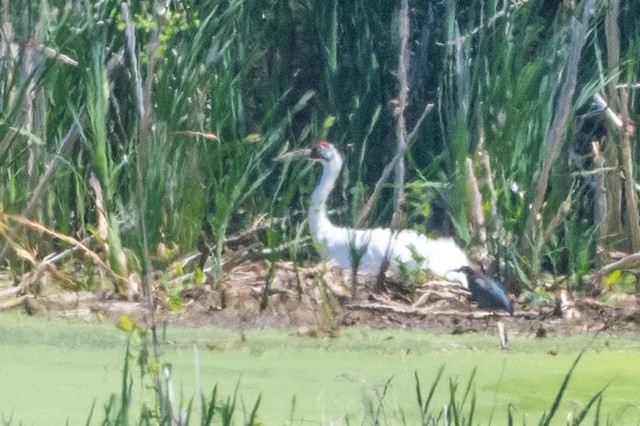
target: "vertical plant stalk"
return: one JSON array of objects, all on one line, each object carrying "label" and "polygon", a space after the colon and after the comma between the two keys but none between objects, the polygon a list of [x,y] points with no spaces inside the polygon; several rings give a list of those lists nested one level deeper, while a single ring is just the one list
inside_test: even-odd
[{"label": "vertical plant stalk", "polygon": [[[146,142],[149,126],[149,113],[145,108],[145,100],[142,85],[142,81],[138,67],[136,48],[135,28],[130,15],[128,4],[124,1],[121,5],[121,11],[126,24],[125,31],[126,41],[134,79],[136,99],[139,119],[138,136],[138,152],[136,156],[136,191],[139,204],[139,217],[142,236],[143,253],[145,268],[144,280],[146,289],[151,321],[150,326],[152,337],[152,343],[155,359],[159,359],[159,343],[157,335],[157,327],[155,315],[155,308],[152,277],[153,268],[149,253],[146,218],[146,200],[144,188],[143,174]],[[160,413],[165,413],[165,401],[159,371],[154,371],[153,375],[155,391],[158,399]],[[152,53],[149,57],[148,72],[152,73],[154,62]],[[157,30],[152,39],[157,39]],[[146,88],[150,91],[151,87],[149,83]],[[147,93],[148,101],[151,93]]]},{"label": "vertical plant stalk", "polygon": [[[87,113],[89,120],[88,126],[91,137],[84,136],[91,145],[91,165],[103,189],[104,203],[104,213],[106,217],[108,231],[107,235],[106,254],[110,265],[118,275],[129,276],[126,256],[124,252],[114,210],[117,188],[116,175],[107,124],[109,106],[111,101],[108,80],[108,75],[104,66],[105,62],[105,52],[101,49],[97,49],[92,52],[91,65],[86,76],[87,88]],[[116,286],[117,294],[122,294],[123,288]]]},{"label": "vertical plant stalk", "polygon": [[[615,109],[620,112],[622,122],[620,148],[621,148],[622,170],[625,178],[624,185],[626,225],[629,238],[630,247],[633,252],[640,252],[640,230],[639,226],[638,199],[635,188],[635,180],[633,168],[633,161],[631,140],[635,132],[635,129],[628,110],[628,89],[624,87],[616,88],[619,71],[620,53],[619,0],[612,0],[608,5],[605,21],[605,28],[607,52],[607,58],[609,73],[612,77],[610,84],[609,99]],[[640,293],[640,280],[636,281],[636,291]]]},{"label": "vertical plant stalk", "polygon": [[[27,84],[26,91],[29,95],[24,98],[22,109],[22,126],[29,132],[40,137],[44,140],[46,133],[45,129],[46,101],[43,94],[43,89],[38,87],[37,82],[42,74],[45,57],[35,46],[41,44],[44,31],[44,18],[41,14],[35,26],[33,37],[35,43],[28,43],[23,49],[24,54],[21,59],[21,77]],[[30,188],[36,185],[42,162],[42,152],[36,144],[29,140],[28,147],[27,172],[30,179]],[[29,16],[31,6],[27,6],[23,11],[22,27],[24,35],[29,33]]]},{"label": "vertical plant stalk", "polygon": [[[400,49],[397,76],[399,87],[399,97],[393,101],[396,120],[396,136],[397,150],[392,162],[386,166],[380,179],[376,184],[373,193],[361,211],[356,222],[356,226],[360,226],[368,214],[375,200],[379,195],[382,184],[389,176],[392,170],[394,171],[394,211],[390,227],[393,231],[400,227],[402,220],[402,208],[405,199],[404,188],[405,167],[404,162],[404,156],[409,144],[416,136],[418,130],[426,116],[433,109],[433,104],[427,104],[422,114],[416,123],[412,131],[408,134],[406,124],[405,111],[408,104],[409,86],[409,61],[410,55],[408,44],[410,30],[408,0],[402,0],[399,15],[399,27]],[[389,266],[391,241],[395,233],[391,233],[387,249],[377,277],[376,290],[380,292],[384,287],[384,275]]]},{"label": "vertical plant stalk", "polygon": [[140,224],[143,241],[143,253],[146,271],[145,276],[149,306],[152,312],[154,311],[151,276],[152,272],[152,266],[149,253],[145,211],[146,206],[145,202],[143,174],[146,140],[148,128],[148,116],[145,111],[145,101],[142,88],[142,82],[138,67],[136,51],[136,45],[135,28],[130,16],[129,8],[127,2],[121,3],[121,11],[126,24],[125,30],[125,34],[127,45],[127,49],[131,63],[131,67],[134,81],[139,123],[138,134],[138,152],[136,156],[136,188],[137,198],[140,203]]},{"label": "vertical plant stalk", "polygon": [[541,222],[544,216],[542,211],[549,180],[551,169],[556,161],[559,154],[571,109],[571,105],[577,82],[577,73],[582,49],[586,39],[589,20],[594,0],[587,0],[584,6],[582,20],[578,22],[572,21],[573,27],[567,62],[564,72],[565,77],[556,103],[554,118],[546,134],[546,148],[532,203],[525,226],[525,233],[521,243],[521,251],[531,254],[531,272],[536,275],[540,266],[540,252],[538,248],[544,246],[538,241],[545,238],[544,226]]},{"label": "vertical plant stalk", "polygon": [[[380,177],[375,185],[371,195],[362,208],[356,220],[355,225],[357,227],[362,227],[364,224],[375,202],[379,197],[381,191],[384,184],[389,178],[394,170],[397,162],[404,157],[404,152],[397,152],[393,159],[385,167]],[[434,103],[428,103],[425,107],[421,116],[416,123],[413,130],[409,134],[407,138],[407,144],[411,144],[415,140],[418,131],[427,115],[434,107]]]},{"label": "vertical plant stalk", "polygon": [[[407,139],[406,122],[404,114],[408,103],[409,85],[408,80],[409,58],[408,46],[409,30],[408,0],[401,0],[399,15],[399,34],[400,44],[397,77],[399,85],[399,97],[393,101],[394,106],[394,115],[396,119],[396,137],[397,149],[394,158],[394,210],[390,227],[392,231],[389,237],[386,252],[379,271],[376,282],[376,291],[381,293],[384,289],[384,279],[386,271],[389,267],[392,242],[396,230],[400,227],[402,220],[402,207],[405,199],[404,188],[404,182],[405,170],[404,157],[407,147]],[[355,296],[355,288],[352,295]]]},{"label": "vertical plant stalk", "polygon": [[622,187],[623,183],[620,177],[620,162],[618,146],[612,141],[606,143],[602,152],[604,159],[604,174],[606,193],[606,207],[605,214],[606,228],[604,249],[608,250],[620,244],[621,236],[625,235],[623,220],[622,222],[623,212]]},{"label": "vertical plant stalk", "polygon": [[[597,171],[595,178],[596,182],[596,200],[594,220],[598,230],[596,249],[600,267],[607,262],[607,252],[614,244],[619,245],[624,236],[622,217],[622,181],[619,176],[619,148],[613,139],[618,131],[610,128],[614,125],[616,129],[621,129],[625,126],[622,120],[598,92],[593,97],[594,102],[600,110],[603,110],[608,121],[608,140],[605,144],[604,151],[600,150],[600,142],[593,142],[592,147],[594,167]],[[616,79],[618,71],[616,70],[612,73],[612,78]]]},{"label": "vertical plant stalk", "polygon": [[500,218],[497,210],[498,200],[497,191],[496,191],[493,177],[493,173],[491,165],[491,159],[487,151],[481,151],[479,154],[483,169],[484,172],[485,184],[489,192],[490,198],[490,223],[489,228],[491,233],[495,234],[493,238],[497,238],[502,227]]},{"label": "vertical plant stalk", "polygon": [[545,227],[542,234],[542,238],[539,238],[536,242],[537,246],[535,247],[537,254],[541,252],[543,248],[544,242],[551,238],[556,228],[566,216],[570,210],[572,197],[573,188],[569,192],[569,193],[565,199],[561,204],[555,215],[553,217]]},{"label": "vertical plant stalk", "polygon": [[405,112],[408,103],[409,85],[408,81],[409,61],[410,52],[408,50],[409,29],[408,0],[402,0],[399,15],[399,27],[400,49],[397,76],[399,87],[399,93],[398,98],[394,101],[395,105],[394,114],[396,118],[396,132],[397,154],[398,160],[395,165],[394,172],[394,211],[391,226],[392,229],[396,229],[400,226],[402,218],[402,207],[405,199],[404,188],[405,167],[404,160],[404,154],[407,148],[407,134]]},{"label": "vertical plant stalk", "polygon": [[605,159],[600,149],[600,143],[595,140],[592,144],[593,165],[595,173],[594,178],[595,183],[594,194],[594,224],[597,230],[596,254],[598,261],[598,266],[602,266],[606,261],[606,241],[609,231],[608,222],[606,221],[607,213],[607,187],[605,181]]},{"label": "vertical plant stalk", "polygon": [[[40,49],[35,49],[35,43],[25,43],[20,46],[17,58],[12,53],[12,45],[16,45],[13,40],[14,36],[13,26],[9,20],[9,2],[2,1],[2,21],[0,31],[0,59],[5,67],[10,70],[13,66],[14,60],[20,61],[20,85],[27,85],[24,89],[26,96],[21,98],[21,117],[18,122],[18,127],[22,127],[31,133],[44,139],[45,135],[46,109],[46,100],[42,93],[42,89],[38,89],[37,82],[42,74],[45,58]],[[28,206],[22,214],[27,218],[32,217],[36,201],[40,199],[44,188],[40,188],[42,180],[37,184],[37,177],[40,172],[42,160],[40,151],[37,145],[29,141],[28,148],[27,172],[30,180],[30,187],[36,187],[31,196]],[[33,37],[39,43],[43,32],[43,19],[42,15],[37,23],[36,33]],[[23,9],[23,34],[29,34],[28,18],[29,7]],[[5,244],[0,252],[0,262],[4,259],[10,247],[9,243]],[[10,230],[9,236],[13,239],[21,228]],[[22,89],[12,88],[10,93],[20,99],[15,93]],[[0,109],[4,109],[8,106],[0,105]]]},{"label": "vertical plant stalk", "polygon": [[9,0],[2,0],[2,23],[9,23]]},{"label": "vertical plant stalk", "polygon": [[[22,216],[28,219],[32,218],[34,212],[55,173],[63,162],[65,158],[69,155],[75,142],[78,138],[79,134],[79,126],[86,124],[86,115],[83,108],[80,114],[80,123],[74,123],[64,137],[58,151],[46,168],[44,173],[32,193],[26,208],[21,213]],[[0,252],[0,262],[4,259],[10,247],[7,243]],[[14,238],[21,228],[20,226],[16,226],[11,229],[10,234]]]},{"label": "vertical plant stalk", "polygon": [[[638,199],[635,187],[635,179],[633,167],[633,152],[631,144],[631,140],[635,132],[635,127],[630,117],[628,106],[628,89],[624,87],[616,87],[618,82],[620,55],[620,30],[619,26],[620,10],[619,0],[613,0],[609,3],[605,20],[605,28],[609,74],[613,77],[610,83],[609,90],[610,101],[620,113],[622,121],[620,146],[624,179],[625,211],[625,222],[631,251],[635,253],[640,252],[640,234],[638,204]],[[640,295],[640,275],[636,275],[636,293]]]},{"label": "vertical plant stalk", "polygon": [[465,161],[467,180],[467,184],[471,194],[471,216],[472,230],[480,244],[486,248],[487,237],[486,233],[485,220],[483,209],[482,197],[477,178],[473,169],[473,162],[471,158],[467,157]]},{"label": "vertical plant stalk", "polygon": [[[32,218],[36,209],[49,186],[51,180],[59,168],[65,161],[72,151],[74,144],[79,138],[80,134],[80,130],[86,126],[88,122],[85,105],[81,105],[75,121],[64,136],[56,153],[46,167],[35,188],[31,191],[31,195],[25,209],[21,212],[21,216],[28,219]],[[121,64],[120,59],[117,55],[110,59],[107,65],[107,74],[111,82],[113,79],[113,73]],[[5,258],[10,247],[9,245],[4,245],[0,251],[0,262]],[[17,224],[10,230],[10,235],[14,237],[22,229],[21,225]],[[3,9],[4,22],[8,24],[8,4],[7,8]],[[69,65],[76,66],[78,63],[69,58],[63,62]],[[42,65],[45,60],[41,60],[38,64]],[[32,73],[30,78],[35,78]],[[47,55],[47,49],[43,52]],[[11,30],[8,26],[6,30]]]},{"label": "vertical plant stalk", "polygon": [[[594,283],[598,283],[605,275],[618,269],[636,268],[640,262],[640,251],[634,249],[634,253],[612,264],[606,264],[608,247],[612,239],[624,235],[622,227],[622,192],[620,180],[618,176],[618,152],[616,144],[612,141],[606,145],[605,153],[601,153],[599,142],[592,142],[593,159],[594,165],[597,172],[595,176],[596,186],[596,203],[594,213],[595,224],[598,229],[598,239],[596,249],[601,269],[593,274]],[[618,129],[630,139],[634,129],[626,108],[627,119],[626,124],[608,104],[601,95],[596,93],[593,98],[598,107],[603,110],[611,125]],[[616,62],[612,75],[615,80],[618,73]],[[636,292],[639,292],[637,279],[636,284]],[[612,89],[614,94],[615,99],[616,89]],[[616,84],[615,88],[622,88]],[[617,132],[611,134],[616,136]]]}]

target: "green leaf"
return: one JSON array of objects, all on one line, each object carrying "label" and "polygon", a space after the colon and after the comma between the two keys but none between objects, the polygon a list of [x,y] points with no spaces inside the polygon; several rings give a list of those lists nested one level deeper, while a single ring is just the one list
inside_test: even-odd
[{"label": "green leaf", "polygon": [[616,283],[620,278],[622,274],[620,270],[615,270],[613,271],[607,275],[605,283],[605,287],[607,288]]},{"label": "green leaf", "polygon": [[116,325],[117,328],[124,331],[129,333],[133,332],[136,328],[135,324],[125,315],[122,315]]},{"label": "green leaf", "polygon": [[21,135],[26,137],[32,142],[36,144],[41,146],[45,145],[44,141],[41,138],[34,134],[23,128],[20,128],[10,127],[10,129],[16,132]]},{"label": "green leaf", "polygon": [[326,130],[332,128],[336,120],[336,116],[334,115],[328,115],[325,119],[323,123],[323,129]]},{"label": "green leaf", "polygon": [[167,302],[169,309],[173,312],[177,313],[181,312],[184,308],[183,302],[181,298],[178,296],[170,296]]},{"label": "green leaf", "polygon": [[425,204],[421,212],[424,217],[430,217],[431,213],[431,208],[429,203]]},{"label": "green leaf", "polygon": [[197,267],[194,273],[194,279],[196,283],[196,284],[200,284],[204,283],[205,279],[205,276],[201,268]]},{"label": "green leaf", "polygon": [[305,92],[298,101],[295,105],[292,110],[292,114],[295,114],[302,110],[315,95],[315,91],[311,90],[310,90],[306,92]]}]

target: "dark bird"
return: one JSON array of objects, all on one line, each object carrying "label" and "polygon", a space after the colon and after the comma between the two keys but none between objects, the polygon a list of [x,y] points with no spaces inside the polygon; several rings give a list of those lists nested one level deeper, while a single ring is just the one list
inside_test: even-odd
[{"label": "dark bird", "polygon": [[486,274],[478,272],[468,266],[462,266],[456,270],[466,275],[468,288],[471,294],[470,299],[478,303],[480,308],[488,310],[505,310],[513,316],[513,307],[509,299],[503,289],[500,283]]}]

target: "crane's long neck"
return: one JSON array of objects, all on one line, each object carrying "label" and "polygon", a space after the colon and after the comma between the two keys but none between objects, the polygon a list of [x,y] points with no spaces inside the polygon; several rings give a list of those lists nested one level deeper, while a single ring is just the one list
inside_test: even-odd
[{"label": "crane's long neck", "polygon": [[309,210],[309,226],[313,238],[317,241],[326,230],[333,227],[327,216],[326,200],[334,187],[336,180],[339,175],[343,162],[340,156],[337,153],[331,160],[323,163],[323,172],[320,181],[314,190],[311,197],[311,204]]}]

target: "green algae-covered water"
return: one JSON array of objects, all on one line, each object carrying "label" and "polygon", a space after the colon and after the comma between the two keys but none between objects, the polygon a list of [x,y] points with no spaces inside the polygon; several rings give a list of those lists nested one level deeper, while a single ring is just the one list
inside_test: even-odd
[{"label": "green algae-covered water", "polygon": [[[534,424],[550,406],[567,372],[581,349],[587,348],[574,373],[554,424],[565,424],[568,413],[588,402],[597,392],[606,387],[601,411],[615,424],[638,424],[640,420],[640,342],[631,334],[620,336],[604,334],[539,339],[526,335],[511,335],[511,352],[499,351],[496,337],[482,334],[438,335],[409,331],[345,328],[338,339],[316,339],[296,337],[293,330],[241,330],[201,327],[199,328],[167,328],[162,360],[170,363],[176,392],[187,400],[196,392],[196,382],[207,395],[215,384],[225,398],[239,385],[239,396],[249,412],[259,394],[263,395],[258,416],[266,425],[283,424],[292,418],[294,424],[303,424],[362,423],[368,403],[376,406],[387,382],[389,386],[384,396],[384,417],[389,424],[414,424],[419,420],[415,376],[417,372],[425,395],[442,364],[446,367],[434,401],[434,407],[442,407],[448,401],[449,379],[458,383],[460,400],[474,367],[476,371],[473,389],[476,395],[475,423],[506,424],[507,406],[512,405],[516,423]],[[5,420],[12,416],[14,424],[38,425],[85,424],[92,404],[96,401],[94,423],[99,420],[110,395],[120,390],[127,335],[109,323],[37,319],[3,312],[0,316],[0,411]],[[134,367],[134,397],[138,400],[151,398]],[[238,411],[236,421],[242,422],[242,413]],[[196,374],[195,361],[197,356],[199,368]]]}]

